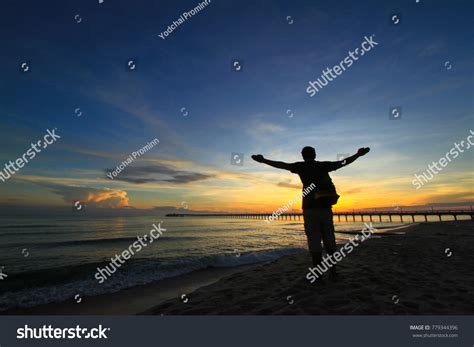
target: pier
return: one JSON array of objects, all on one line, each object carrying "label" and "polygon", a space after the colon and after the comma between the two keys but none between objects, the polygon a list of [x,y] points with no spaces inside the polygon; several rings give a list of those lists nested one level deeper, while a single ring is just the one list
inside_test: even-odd
[{"label": "pier", "polygon": [[[382,222],[384,216],[385,222],[403,222],[407,219],[415,223],[415,217],[421,217],[421,220],[427,222],[429,217],[434,217],[436,220],[443,221],[443,218],[450,217],[457,221],[461,217],[467,217],[466,219],[474,220],[474,213],[472,209],[458,210],[412,210],[408,211],[392,210],[371,210],[344,212],[333,211],[334,218],[339,222],[363,222],[367,221],[374,222]],[[213,214],[207,213],[203,214],[195,213],[172,213],[165,216],[170,217],[213,217],[239,219],[245,219],[266,220],[273,215],[270,213],[219,213]],[[303,220],[303,213],[285,213],[274,217],[274,220]]]}]

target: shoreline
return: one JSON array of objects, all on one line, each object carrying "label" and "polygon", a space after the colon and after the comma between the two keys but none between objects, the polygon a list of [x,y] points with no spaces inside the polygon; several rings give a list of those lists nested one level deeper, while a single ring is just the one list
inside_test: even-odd
[{"label": "shoreline", "polygon": [[420,223],[408,226],[405,233],[393,234],[365,241],[338,264],[339,279],[335,283],[325,278],[323,284],[310,284],[305,275],[312,264],[308,253],[284,257],[270,264],[258,264],[247,270],[222,278],[215,283],[198,289],[190,295],[187,303],[172,299],[143,312],[144,315],[405,315],[472,315],[474,311],[474,277],[472,270],[474,255],[469,247],[474,240],[474,222],[469,221]]},{"label": "shoreline", "polygon": [[164,279],[158,282],[126,288],[117,292],[97,295],[82,298],[81,303],[76,303],[73,298],[67,301],[56,302],[25,308],[16,308],[0,311],[0,315],[134,315],[139,314],[156,304],[174,298],[179,298],[183,294],[190,293],[201,287],[210,285],[216,282],[221,278],[242,270],[253,265],[244,265],[236,267],[216,268],[203,269],[179,276]]},{"label": "shoreline", "polygon": [[[294,257],[286,255],[275,260],[233,267],[211,268],[198,270],[185,274],[142,285],[130,287],[116,292],[84,297],[79,304],[72,297],[70,300],[39,305],[27,308],[16,308],[0,311],[0,315],[60,315],[64,314],[85,315],[126,315],[143,314],[158,305],[172,299],[179,299],[182,294],[189,296],[192,292],[215,283],[224,278],[240,272],[250,271],[256,267],[273,263],[287,257]],[[392,230],[398,233],[416,224],[406,224],[400,226],[380,228],[379,235],[395,235]],[[358,230],[350,230],[345,233],[354,235],[361,232]]]}]

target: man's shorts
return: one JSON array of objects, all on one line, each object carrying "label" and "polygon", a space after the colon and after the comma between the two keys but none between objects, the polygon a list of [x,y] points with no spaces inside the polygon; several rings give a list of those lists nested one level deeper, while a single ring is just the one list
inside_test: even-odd
[{"label": "man's shorts", "polygon": [[314,252],[318,253],[322,251],[321,244],[321,239],[323,240],[324,246],[327,253],[332,254],[337,250],[335,239],[332,208],[311,208],[303,210],[304,220],[304,226],[310,252]]}]

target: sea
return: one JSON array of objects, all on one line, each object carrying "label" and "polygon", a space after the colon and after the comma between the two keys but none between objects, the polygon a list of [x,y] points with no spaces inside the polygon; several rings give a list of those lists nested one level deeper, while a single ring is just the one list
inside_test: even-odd
[{"label": "sea", "polygon": [[[272,261],[283,256],[306,252],[307,247],[302,220],[280,220],[269,223],[256,219],[236,219],[217,217],[171,217],[159,216],[83,218],[76,216],[53,218],[0,218],[0,312],[8,309],[31,307],[46,303],[66,301],[78,295],[83,297],[115,292],[134,286],[147,284],[199,270],[214,267],[230,267]],[[138,251],[102,284],[94,277],[98,267],[103,268],[110,263],[111,258],[127,249],[137,240],[137,236],[148,234],[154,224],[162,229],[162,235],[152,243]],[[337,241],[342,244],[364,228],[364,222],[335,222]],[[403,224],[404,223],[372,223],[376,229],[381,230]]]}]

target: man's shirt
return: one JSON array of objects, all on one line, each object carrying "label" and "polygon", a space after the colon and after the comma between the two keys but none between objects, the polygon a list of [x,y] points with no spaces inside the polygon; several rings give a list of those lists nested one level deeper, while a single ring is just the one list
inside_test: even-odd
[{"label": "man's shirt", "polygon": [[303,184],[303,190],[308,187],[313,183],[316,187],[307,195],[303,197],[302,209],[321,207],[331,207],[330,199],[323,197],[315,201],[314,194],[317,193],[332,193],[337,194],[335,187],[329,175],[329,172],[336,170],[342,167],[341,162],[332,162],[326,161],[324,162],[312,161],[306,162],[297,162],[290,164],[290,171],[293,173],[298,174]]}]

